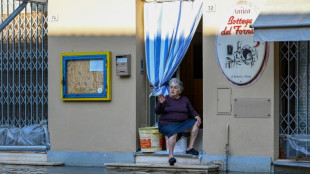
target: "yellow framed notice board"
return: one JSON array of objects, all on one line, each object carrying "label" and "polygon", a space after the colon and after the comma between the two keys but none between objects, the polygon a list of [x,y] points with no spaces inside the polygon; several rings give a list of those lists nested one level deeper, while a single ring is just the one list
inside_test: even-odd
[{"label": "yellow framed notice board", "polygon": [[85,52],[83,53],[61,53],[61,99],[64,101],[102,101],[111,100],[111,52]]}]

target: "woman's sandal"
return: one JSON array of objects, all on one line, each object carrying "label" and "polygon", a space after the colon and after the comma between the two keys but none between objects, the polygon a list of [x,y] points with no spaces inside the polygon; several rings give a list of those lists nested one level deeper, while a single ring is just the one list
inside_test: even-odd
[{"label": "woman's sandal", "polygon": [[186,151],[187,154],[198,155],[200,153],[198,151],[193,148],[191,148],[191,149]]},{"label": "woman's sandal", "polygon": [[175,165],[173,164],[176,163],[176,160],[173,156],[172,158],[170,158],[168,162],[169,162],[170,166],[171,166]]}]

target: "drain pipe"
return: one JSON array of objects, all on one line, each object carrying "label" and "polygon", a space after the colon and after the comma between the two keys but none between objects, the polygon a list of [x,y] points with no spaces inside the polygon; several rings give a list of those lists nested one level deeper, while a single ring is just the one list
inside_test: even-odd
[{"label": "drain pipe", "polygon": [[226,133],[226,137],[225,152],[225,158],[224,167],[224,171],[228,171],[228,164],[229,150],[229,131],[230,133],[229,128],[229,123],[227,123]]}]

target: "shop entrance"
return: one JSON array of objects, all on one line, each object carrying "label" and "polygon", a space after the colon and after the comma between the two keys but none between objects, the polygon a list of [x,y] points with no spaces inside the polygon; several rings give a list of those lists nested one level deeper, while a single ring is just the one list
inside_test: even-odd
[{"label": "shop entrance", "polygon": [[309,76],[310,68],[310,41],[304,41],[300,42],[294,41],[296,42],[280,42],[279,45],[280,85],[280,95],[279,136],[279,151],[279,158],[286,159],[295,159],[310,160],[310,98],[309,92],[310,90],[310,74]]},{"label": "shop entrance", "polygon": [[181,93],[186,96],[190,99],[192,105],[202,118],[203,110],[203,85],[202,81],[203,77],[202,44],[202,17],[201,19],[195,33],[190,45],[180,66],[179,71],[179,77],[182,82],[183,82],[184,89],[185,90]]},{"label": "shop entrance", "polygon": [[[179,68],[173,77],[179,78],[183,83],[184,89],[182,95],[187,96],[190,100],[192,105],[202,118],[203,110],[203,83],[202,78],[203,80],[202,47],[202,18],[201,18],[194,35],[190,45],[187,51]],[[153,112],[157,103],[157,97],[151,96],[149,99],[149,120],[150,126],[156,126],[159,119],[159,115],[157,115]],[[153,87],[149,87],[148,91],[152,91]],[[201,124],[202,129],[203,124]]]},{"label": "shop entrance", "polygon": [[40,150],[44,151],[49,148],[49,138],[47,126],[48,116],[47,117],[48,105],[48,81],[47,77],[48,73],[48,50],[47,52],[48,35],[47,4],[35,3],[24,1],[6,0],[8,1],[1,1],[1,8],[0,12],[2,21],[7,21],[2,23],[0,32],[1,36],[0,43],[0,102],[0,150],[10,151],[27,150]]}]

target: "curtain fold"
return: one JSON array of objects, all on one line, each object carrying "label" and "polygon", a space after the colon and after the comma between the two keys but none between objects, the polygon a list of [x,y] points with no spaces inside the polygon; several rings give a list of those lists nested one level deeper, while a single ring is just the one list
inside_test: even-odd
[{"label": "curtain fold", "polygon": [[154,2],[144,4],[144,20],[145,42],[146,63],[148,79],[151,85],[155,87],[150,95],[157,95],[161,94],[165,95],[169,94],[169,86],[167,84],[179,66],[189,46],[198,24],[202,15],[203,5],[203,0],[196,0],[194,1],[179,1],[158,3]]}]

